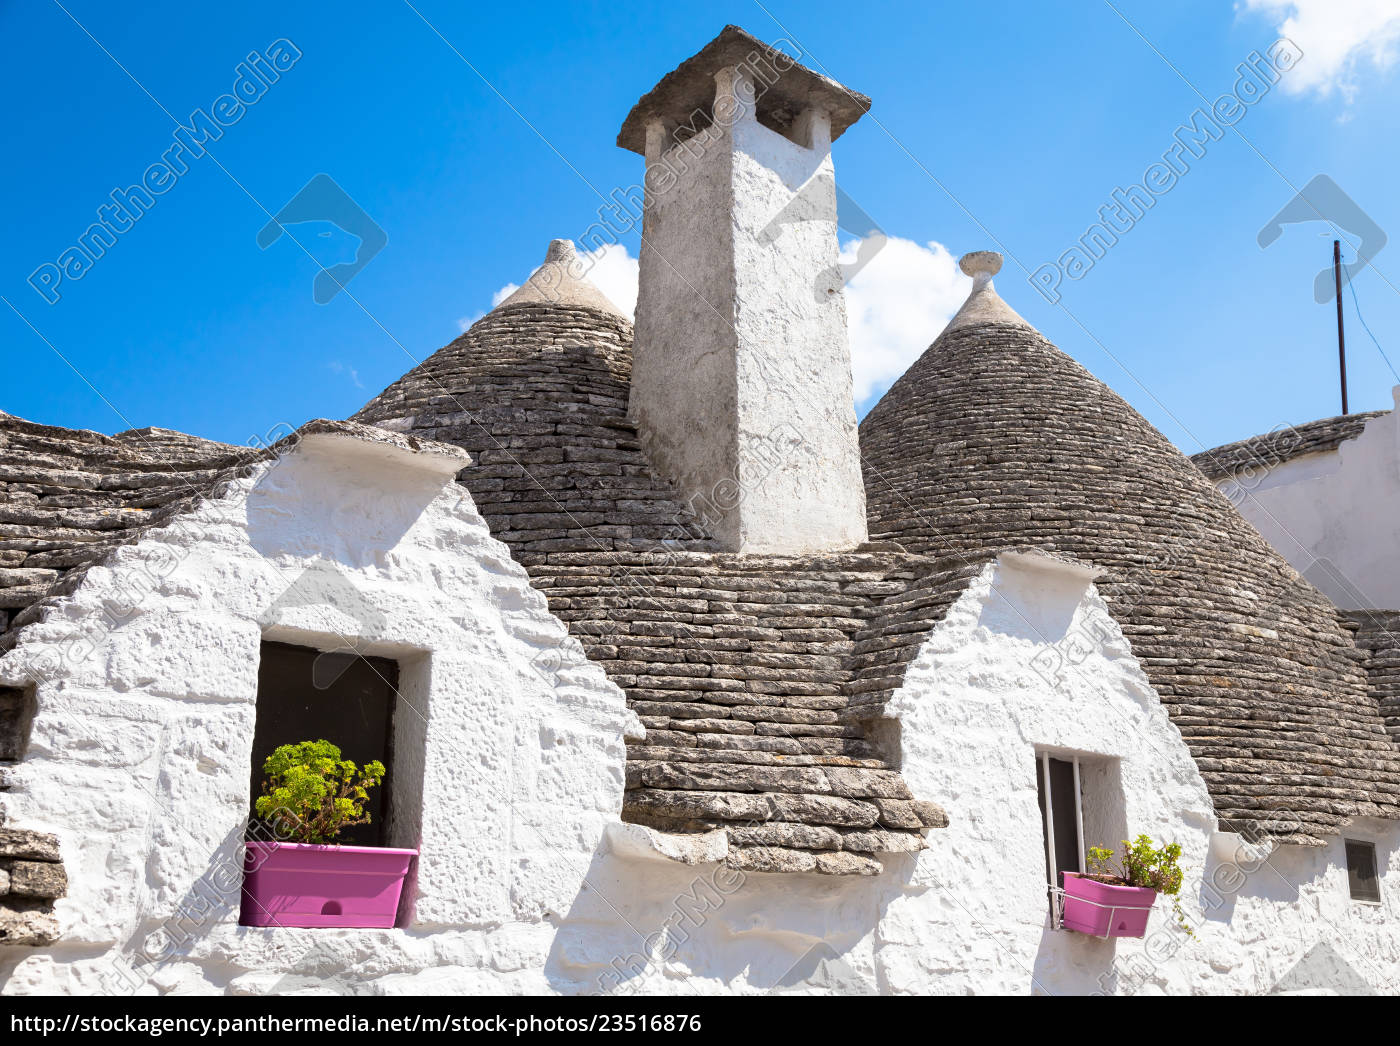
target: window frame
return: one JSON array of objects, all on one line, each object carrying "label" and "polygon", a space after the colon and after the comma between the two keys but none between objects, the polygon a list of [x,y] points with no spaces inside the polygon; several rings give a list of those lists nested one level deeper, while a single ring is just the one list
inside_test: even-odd
[{"label": "window frame", "polygon": [[[1374,906],[1382,906],[1380,874],[1377,846],[1373,840],[1343,837],[1343,854],[1347,872],[1347,881],[1349,897],[1352,902]],[[1367,848],[1371,866],[1372,880],[1374,884],[1374,896],[1357,896],[1356,876],[1352,864],[1351,850],[1353,846]]]},{"label": "window frame", "polygon": [[[342,748],[343,756],[362,766],[376,758],[387,768],[384,781],[372,791],[368,808],[372,822],[348,829],[336,845],[389,847],[392,830],[396,719],[399,697],[401,660],[352,649],[328,651],[316,644],[263,637],[259,649],[250,764],[248,816],[250,826],[258,820],[255,809],[262,779],[260,752],[266,757],[280,745],[325,737]],[[385,690],[382,736],[376,721],[362,718],[363,730],[382,743],[368,752],[363,745],[349,744],[345,724],[351,710],[365,710],[339,688],[362,663]],[[314,720],[315,725],[288,732],[273,730],[273,723],[283,727],[288,692],[308,695],[300,714],[292,713],[293,718]],[[329,683],[322,685],[316,681],[316,665],[325,656],[340,656],[346,659]]]},{"label": "window frame", "polygon": [[[1045,801],[1043,820],[1043,832],[1048,874],[1048,885],[1052,890],[1060,888],[1060,872],[1065,871],[1076,871],[1082,874],[1086,871],[1085,860],[1081,767],[1081,759],[1077,753],[1059,754],[1046,750],[1036,752],[1037,772]],[[1051,781],[1050,759],[1071,763],[1074,795],[1075,825],[1077,836],[1078,869],[1061,869],[1057,866],[1054,821],[1054,794]]]}]

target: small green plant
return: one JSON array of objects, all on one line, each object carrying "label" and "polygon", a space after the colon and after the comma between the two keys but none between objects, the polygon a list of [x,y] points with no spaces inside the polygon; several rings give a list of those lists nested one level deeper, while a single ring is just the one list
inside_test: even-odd
[{"label": "small green plant", "polygon": [[1101,847],[1091,847],[1087,852],[1090,874],[1101,879],[1117,880],[1120,885],[1151,888],[1171,898],[1174,916],[1187,934],[1194,938],[1194,933],[1181,906],[1179,893],[1184,880],[1184,869],[1177,863],[1182,851],[1180,845],[1173,842],[1156,849],[1150,836],[1143,834],[1131,842],[1122,840],[1123,854],[1120,865],[1115,866],[1112,862],[1115,851]]},{"label": "small green plant", "polygon": [[371,822],[365,810],[369,789],[381,783],[386,773],[384,765],[376,759],[359,768],[353,761],[341,759],[341,749],[324,739],[280,746],[264,761],[262,795],[255,800],[255,812],[259,817],[276,823],[282,835],[295,842],[319,844],[333,842],[343,828]]}]

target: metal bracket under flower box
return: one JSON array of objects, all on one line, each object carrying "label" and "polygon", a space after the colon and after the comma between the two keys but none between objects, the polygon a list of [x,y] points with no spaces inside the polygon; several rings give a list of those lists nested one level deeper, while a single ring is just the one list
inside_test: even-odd
[{"label": "metal bracket under flower box", "polygon": [[[1063,925],[1065,901],[1065,891],[1062,887],[1050,886],[1047,888],[1051,895],[1051,921],[1053,929],[1079,933],[1089,936],[1093,936],[1100,940],[1107,940],[1121,935],[1109,933],[1098,935],[1086,933]],[[1107,909],[1109,913],[1108,926],[1112,926],[1117,912],[1150,912],[1154,905],[1107,905],[1082,897],[1075,897],[1077,903],[1089,905],[1101,909]]]}]

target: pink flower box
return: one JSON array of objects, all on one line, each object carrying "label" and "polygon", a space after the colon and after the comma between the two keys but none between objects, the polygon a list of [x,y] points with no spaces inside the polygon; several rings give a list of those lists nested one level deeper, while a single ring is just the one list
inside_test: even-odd
[{"label": "pink flower box", "polygon": [[1145,935],[1149,915],[1157,897],[1155,889],[1105,884],[1068,871],[1064,875],[1064,908],[1062,922],[1064,928],[1093,936],[1140,938]]},{"label": "pink flower box", "polygon": [[403,885],[417,849],[405,849],[270,842],[247,842],[240,923],[247,926],[384,928],[394,927]]}]

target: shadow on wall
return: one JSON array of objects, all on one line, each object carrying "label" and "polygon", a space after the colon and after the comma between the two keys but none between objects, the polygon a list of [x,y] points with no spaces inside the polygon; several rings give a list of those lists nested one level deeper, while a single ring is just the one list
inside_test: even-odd
[{"label": "shadow on wall", "polygon": [[[301,451],[278,460],[258,480],[247,498],[247,533],[253,548],[269,560],[288,555],[306,559],[318,556],[333,559],[351,570],[372,565],[385,550],[394,549],[442,491],[443,477],[409,468],[393,467],[352,453],[359,448],[349,445],[344,459],[334,453],[304,447]],[[354,471],[353,481],[346,482],[345,472]]]},{"label": "shadow on wall", "polygon": [[1039,569],[1029,569],[1013,559],[997,563],[991,595],[981,611],[977,624],[995,633],[1044,644],[1056,644],[1068,635],[1090,576]]},{"label": "shadow on wall", "polygon": [[555,934],[544,970],[550,986],[561,993],[626,997],[644,994],[707,994],[724,989],[744,993],[874,995],[889,990],[874,948],[875,933],[892,901],[910,892],[915,859],[909,854],[884,855],[885,873],[872,878],[738,871],[719,863],[688,865],[663,859],[651,861],[620,857],[607,851],[607,842],[593,856],[580,888]]}]

